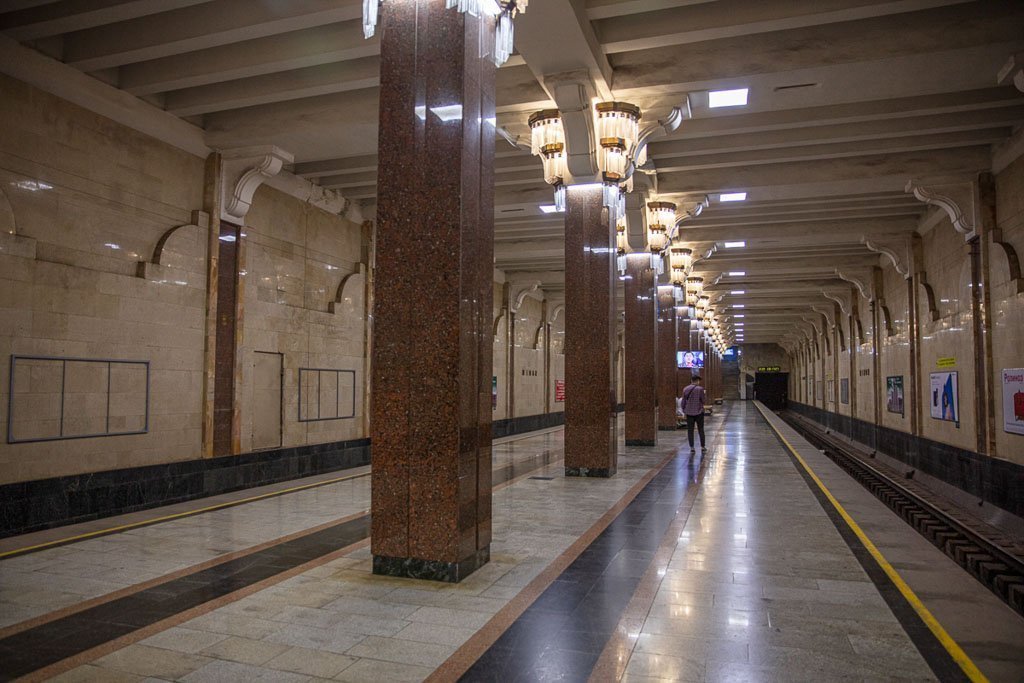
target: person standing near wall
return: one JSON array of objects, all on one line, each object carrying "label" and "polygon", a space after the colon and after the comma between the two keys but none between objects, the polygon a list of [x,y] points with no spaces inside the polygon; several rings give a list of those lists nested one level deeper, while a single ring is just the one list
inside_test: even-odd
[{"label": "person standing near wall", "polygon": [[694,441],[694,427],[697,427],[703,452],[707,451],[706,439],[704,428],[705,404],[706,397],[705,390],[701,385],[701,376],[693,375],[691,384],[683,390],[682,401],[683,411],[686,417],[688,439],[691,453],[695,452]]}]

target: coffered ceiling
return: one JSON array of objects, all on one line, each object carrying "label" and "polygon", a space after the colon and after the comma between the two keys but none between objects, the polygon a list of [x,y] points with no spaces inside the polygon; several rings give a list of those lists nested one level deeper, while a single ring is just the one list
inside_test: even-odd
[{"label": "coffered ceiling", "polygon": [[[1008,59],[1024,50],[1024,3],[1011,0],[535,0],[516,22],[518,51],[498,74],[498,123],[512,135],[526,136],[529,112],[553,105],[543,84],[554,72],[587,69],[599,95],[640,104],[646,120],[657,120],[687,102],[693,117],[648,148],[656,171],[649,179],[658,196],[688,207],[709,196],[708,209],[681,227],[681,238],[702,251],[718,250],[695,266],[724,305],[744,304],[747,342],[777,341],[809,311],[808,296],[847,286],[834,270],[879,264],[879,256],[862,245],[864,236],[908,233],[918,228],[927,208],[903,190],[909,178],[976,173],[993,168],[993,154],[1024,124],[1024,94],[997,76]],[[0,0],[0,29],[9,47],[15,41],[182,120],[176,124],[216,148],[274,144],[295,155],[294,172],[372,207],[375,198],[379,41],[361,37],[361,0]],[[539,211],[552,200],[538,160],[498,139],[496,185],[496,265],[514,279],[541,281],[548,291],[562,288],[562,216]],[[748,87],[748,105],[715,109],[707,107],[707,91]],[[719,203],[721,192],[746,192],[745,202]],[[725,241],[745,241],[743,248],[724,249]]]}]

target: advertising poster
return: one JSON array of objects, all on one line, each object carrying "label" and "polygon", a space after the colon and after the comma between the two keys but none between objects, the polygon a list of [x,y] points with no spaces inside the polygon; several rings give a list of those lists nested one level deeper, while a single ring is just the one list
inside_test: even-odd
[{"label": "advertising poster", "polygon": [[827,398],[828,402],[835,403],[835,382],[832,378],[827,381]]},{"label": "advertising poster", "polygon": [[840,378],[840,402],[843,404],[849,404],[849,378]]},{"label": "advertising poster", "polygon": [[958,428],[960,419],[958,391],[958,371],[950,372],[935,372],[930,374],[930,414],[932,418],[940,420],[954,422]]},{"label": "advertising poster", "polygon": [[492,410],[496,410],[497,405],[498,393],[498,381],[496,376],[492,376]]},{"label": "advertising poster", "polygon": [[887,411],[893,413],[904,415],[904,380],[903,376],[889,376],[886,380]]},{"label": "advertising poster", "polygon": [[555,402],[565,402],[565,380],[555,380]]},{"label": "advertising poster", "polygon": [[1024,368],[1002,369],[1004,429],[1007,433],[1019,434],[1024,435]]}]

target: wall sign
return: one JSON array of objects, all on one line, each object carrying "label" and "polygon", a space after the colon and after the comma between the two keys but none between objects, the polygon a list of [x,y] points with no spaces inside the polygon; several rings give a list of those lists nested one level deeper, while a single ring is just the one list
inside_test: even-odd
[{"label": "wall sign", "polygon": [[492,410],[496,410],[498,398],[498,381],[496,376],[492,376]]},{"label": "wall sign", "polygon": [[905,414],[904,409],[905,398],[904,393],[904,380],[903,376],[890,376],[886,378],[886,403],[887,411],[892,413]]},{"label": "wall sign", "polygon": [[840,378],[840,402],[843,404],[849,404],[849,378]]},{"label": "wall sign", "polygon": [[1002,369],[1004,432],[1024,435],[1024,368]]},{"label": "wall sign", "polygon": [[565,402],[565,380],[555,380],[555,402]]},{"label": "wall sign", "polygon": [[950,368],[956,366],[956,357],[945,357],[937,359],[936,363],[936,367],[941,368]]},{"label": "wall sign", "polygon": [[757,372],[781,372],[781,366],[775,365],[773,366],[760,366],[757,368]]},{"label": "wall sign", "polygon": [[940,420],[954,422],[959,429],[960,423],[958,388],[958,372],[938,372],[930,374],[930,414],[932,418]]}]

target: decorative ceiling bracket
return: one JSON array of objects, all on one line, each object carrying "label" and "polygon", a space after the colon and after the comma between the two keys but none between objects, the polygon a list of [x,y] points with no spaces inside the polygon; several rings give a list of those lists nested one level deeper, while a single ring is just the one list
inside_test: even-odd
[{"label": "decorative ceiling bracket", "polygon": [[512,314],[517,313],[520,308],[529,294],[535,291],[543,284],[538,280],[525,283],[521,283],[513,286],[510,299],[511,303],[510,308]]},{"label": "decorative ceiling bracket", "polygon": [[240,148],[222,151],[222,195],[221,219],[234,224],[244,225],[244,220],[250,208],[256,190],[265,182],[279,173],[285,164],[293,163],[293,155],[273,145]]},{"label": "decorative ceiling bracket", "polygon": [[913,194],[919,201],[941,208],[949,217],[955,230],[968,241],[976,236],[980,224],[979,215],[981,206],[978,183],[974,180],[966,180],[955,182],[944,182],[930,183],[920,180],[910,179],[905,188],[905,192]]},{"label": "decorative ceiling bracket", "polygon": [[911,239],[909,235],[894,237],[864,236],[860,240],[870,251],[881,254],[887,257],[893,267],[904,279],[912,278]]},{"label": "decorative ceiling bracket", "polygon": [[839,268],[835,268],[835,274],[842,280],[852,283],[867,301],[872,301],[874,297],[872,289],[872,271],[869,269],[859,269],[855,271],[849,271]]},{"label": "decorative ceiling bracket", "polygon": [[836,322],[835,319],[835,308],[823,305],[811,305],[812,310],[824,316],[829,327],[835,327]]},{"label": "decorative ceiling bracket", "polygon": [[844,315],[849,316],[852,310],[852,305],[850,292],[848,288],[843,292],[838,292],[822,291],[822,295],[826,298],[836,303]]},{"label": "decorative ceiling bracket", "polygon": [[1008,85],[1012,83],[1019,91],[1024,92],[1024,52],[1019,52],[1010,56],[997,75],[997,81],[999,85]]}]

